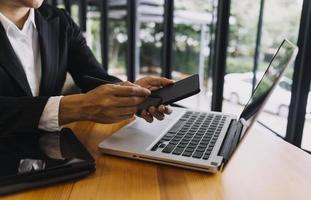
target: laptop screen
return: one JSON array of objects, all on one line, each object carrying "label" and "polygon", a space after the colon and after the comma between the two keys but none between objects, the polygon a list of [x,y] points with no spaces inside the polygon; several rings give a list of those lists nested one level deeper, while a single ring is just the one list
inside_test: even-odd
[{"label": "laptop screen", "polygon": [[277,83],[287,66],[295,57],[297,53],[298,49],[295,45],[288,41],[284,40],[275,54],[262,78],[256,87],[251,97],[245,107],[240,116],[240,120],[244,121],[244,123],[248,128],[254,121],[256,116],[259,112],[258,111],[262,108],[264,104],[274,87]]}]

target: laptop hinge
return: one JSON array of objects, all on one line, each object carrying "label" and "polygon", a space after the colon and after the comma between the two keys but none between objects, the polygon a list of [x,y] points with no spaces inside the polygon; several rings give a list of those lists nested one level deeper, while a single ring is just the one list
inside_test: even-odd
[{"label": "laptop hinge", "polygon": [[232,155],[238,144],[239,143],[241,134],[243,127],[242,123],[236,120],[232,120],[231,122],[225,138],[221,147],[218,155],[223,157],[224,165],[225,165]]}]

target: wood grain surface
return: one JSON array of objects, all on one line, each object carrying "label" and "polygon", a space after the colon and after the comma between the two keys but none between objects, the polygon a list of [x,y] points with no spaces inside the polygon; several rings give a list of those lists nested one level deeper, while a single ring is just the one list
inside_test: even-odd
[{"label": "wood grain surface", "polygon": [[277,200],[281,199],[296,200],[311,200],[311,156],[299,149],[285,142],[280,138],[260,130],[255,126],[242,143],[222,173],[212,174],[145,162],[99,154],[97,144],[129,122],[125,122],[109,125],[103,125],[86,122],[81,122],[69,125],[78,137],[96,159],[97,169],[95,173],[85,178],[73,181],[35,189],[0,197],[0,199],[11,200],[42,200],[46,199],[55,200],[94,200],[98,199],[121,200],[158,200],[209,199],[216,200],[220,199],[237,200]]}]

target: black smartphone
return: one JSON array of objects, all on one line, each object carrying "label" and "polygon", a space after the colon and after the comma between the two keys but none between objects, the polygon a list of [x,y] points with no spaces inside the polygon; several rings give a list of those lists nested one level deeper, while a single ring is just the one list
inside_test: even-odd
[{"label": "black smartphone", "polygon": [[148,107],[152,106],[167,105],[171,104],[175,102],[191,96],[196,94],[200,92],[199,78],[199,74],[196,74],[191,76],[177,82],[173,84],[155,91],[152,91],[150,96],[148,96],[146,100],[141,104],[138,106],[138,110],[137,114],[140,114],[143,110],[148,108]]}]

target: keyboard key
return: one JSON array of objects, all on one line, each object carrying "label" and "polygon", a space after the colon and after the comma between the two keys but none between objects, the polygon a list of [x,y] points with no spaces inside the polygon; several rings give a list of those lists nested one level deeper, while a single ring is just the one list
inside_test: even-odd
[{"label": "keyboard key", "polygon": [[186,144],[178,144],[177,148],[178,147],[180,148],[184,148],[188,145]]},{"label": "keyboard key", "polygon": [[201,139],[208,142],[211,140],[211,137],[207,136],[205,136]]},{"label": "keyboard key", "polygon": [[204,134],[205,133],[198,133],[195,135],[199,137],[197,138],[202,138]]},{"label": "keyboard key", "polygon": [[194,139],[198,139],[199,141],[202,137],[197,135],[192,138]]},{"label": "keyboard key", "polygon": [[175,136],[175,133],[169,132],[165,134],[165,136],[169,136],[170,137]]},{"label": "keyboard key", "polygon": [[193,152],[195,148],[191,147],[188,146],[185,150],[186,151]]},{"label": "keyboard key", "polygon": [[186,138],[182,139],[188,144],[189,143],[191,139],[190,138],[188,139],[184,139]]},{"label": "keyboard key", "polygon": [[171,153],[175,147],[175,145],[169,144],[162,150],[162,152],[167,153]]},{"label": "keyboard key", "polygon": [[209,156],[210,155],[204,155],[203,158],[204,160],[208,160]]},{"label": "keyboard key", "polygon": [[176,145],[180,142],[177,141],[170,141],[169,144]]},{"label": "keyboard key", "polygon": [[211,140],[212,136],[213,135],[205,135],[204,138],[210,140]]},{"label": "keyboard key", "polygon": [[151,149],[151,151],[156,151],[161,144],[161,142],[157,142]]},{"label": "keyboard key", "polygon": [[182,125],[183,126],[185,122],[183,121],[179,121],[181,120],[177,121],[177,122],[170,130],[170,132],[178,132],[181,127],[182,129]]},{"label": "keyboard key", "polygon": [[171,140],[171,137],[165,136],[160,140],[168,141]]},{"label": "keyboard key", "polygon": [[193,153],[189,151],[185,151],[182,155],[188,157],[190,157],[192,154]]},{"label": "keyboard key", "polygon": [[183,134],[179,133],[175,135],[178,137],[183,137],[185,135]]},{"label": "keyboard key", "polygon": [[204,145],[200,143],[198,147],[206,149],[207,147],[207,145]]},{"label": "keyboard key", "polygon": [[202,148],[198,147],[196,151],[200,152],[204,152],[206,148]]},{"label": "keyboard key", "polygon": [[173,154],[178,155],[179,155],[183,152],[183,148],[179,148],[177,147],[173,152]]},{"label": "keyboard key", "polygon": [[176,136],[172,139],[175,140],[179,141],[183,138],[180,136]]},{"label": "keyboard key", "polygon": [[203,156],[203,152],[198,152],[196,151],[193,155],[192,157],[197,158],[201,158]]}]

